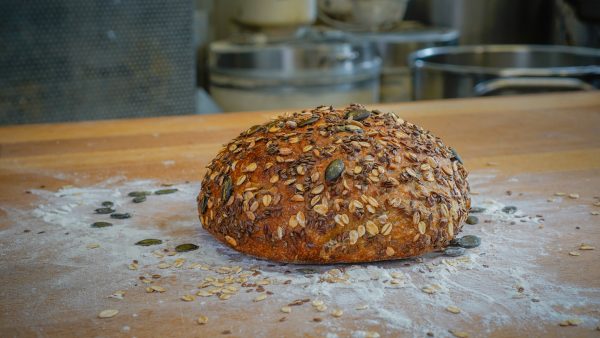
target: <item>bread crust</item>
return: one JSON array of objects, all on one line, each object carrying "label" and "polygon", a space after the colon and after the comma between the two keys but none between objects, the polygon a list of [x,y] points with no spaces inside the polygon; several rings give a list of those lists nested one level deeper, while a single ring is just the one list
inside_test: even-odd
[{"label": "bread crust", "polygon": [[340,262],[364,262],[408,258],[444,248],[461,229],[470,208],[469,188],[466,171],[457,154],[431,133],[392,114],[366,110],[362,105],[354,104],[342,109],[323,106],[303,112],[283,115],[272,121],[246,130],[224,147],[208,166],[197,201],[202,226],[220,241],[243,253],[278,262],[326,264]]}]

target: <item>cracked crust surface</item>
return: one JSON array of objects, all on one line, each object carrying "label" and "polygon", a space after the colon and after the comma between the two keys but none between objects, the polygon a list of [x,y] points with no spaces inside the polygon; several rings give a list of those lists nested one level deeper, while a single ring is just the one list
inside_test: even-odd
[{"label": "cracked crust surface", "polygon": [[297,113],[283,115],[265,124],[251,127],[222,148],[208,166],[198,198],[199,215],[203,227],[221,241],[241,252],[262,258],[281,262],[322,264],[340,262],[364,262],[405,258],[441,249],[460,231],[470,207],[467,173],[458,155],[431,133],[390,113],[366,110],[362,105],[353,104],[343,109],[323,106]]}]

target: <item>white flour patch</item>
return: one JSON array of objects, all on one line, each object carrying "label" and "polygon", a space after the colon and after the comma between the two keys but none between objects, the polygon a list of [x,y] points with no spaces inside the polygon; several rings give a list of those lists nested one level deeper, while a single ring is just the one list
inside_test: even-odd
[{"label": "white flour patch", "polygon": [[[374,326],[389,333],[401,332],[422,337],[429,332],[437,336],[447,336],[449,329],[468,331],[470,321],[482,323],[486,334],[504,324],[533,326],[554,325],[563,319],[577,317],[583,320],[582,326],[595,327],[594,317],[573,314],[585,307],[600,307],[600,289],[579,287],[558,282],[553,274],[544,271],[536,259],[548,254],[547,245],[558,238],[559,232],[539,227],[543,218],[533,215],[533,210],[543,209],[545,201],[519,201],[514,214],[503,211],[512,197],[489,199],[483,186],[494,175],[471,175],[471,185],[480,195],[473,196],[473,206],[485,208],[483,212],[475,214],[480,220],[477,225],[465,225],[462,235],[471,234],[481,237],[481,246],[467,251],[464,256],[453,258],[434,253],[415,259],[354,265],[340,264],[325,266],[275,264],[240,254],[215,241],[208,233],[200,228],[196,213],[195,198],[199,188],[198,184],[178,184],[176,193],[165,195],[150,195],[144,203],[135,204],[127,194],[131,191],[166,189],[154,181],[125,181],[121,178],[90,187],[65,187],[57,192],[33,190],[41,201],[30,210],[8,210],[8,215],[20,226],[16,231],[32,230],[0,246],[2,257],[32,245],[46,250],[36,250],[20,255],[22,264],[58,266],[60,272],[48,279],[29,285],[32,299],[50,290],[70,289],[68,300],[64,299],[61,306],[76,308],[93,307],[95,312],[117,290],[141,294],[148,285],[165,285],[172,292],[171,297],[147,297],[135,313],[157,306],[178,308],[182,302],[175,295],[192,294],[200,290],[195,286],[210,277],[222,278],[228,274],[219,273],[219,267],[241,267],[233,276],[247,275],[248,283],[253,284],[265,279],[270,282],[262,287],[277,296],[278,304],[256,308],[256,316],[271,316],[280,306],[299,299],[322,300],[329,309],[324,313],[316,312],[310,303],[293,307],[294,312],[310,311],[312,317],[321,317],[323,321],[313,326],[325,328],[329,336],[369,336]],[[226,301],[231,311],[244,311],[258,293],[244,291],[258,286],[240,286],[241,290]],[[104,201],[112,201],[117,212],[130,212],[133,218],[118,221],[93,212]],[[329,311],[337,308],[344,309],[344,316],[357,320],[360,329],[350,332],[330,319]],[[198,244],[199,250],[169,256],[163,251],[187,242]],[[145,238],[161,238],[164,244],[144,248],[133,244]],[[249,336],[269,336],[270,326],[266,324],[257,331],[233,333]],[[49,320],[50,315],[44,316],[41,303],[32,302],[29,311],[38,310],[37,320]],[[203,306],[224,302],[213,296],[195,300]],[[141,274],[150,279],[152,274],[161,274],[162,278],[146,285],[138,279]],[[113,222],[113,227],[97,229],[89,227],[95,221]],[[460,314],[452,314],[444,309],[451,305],[460,308]],[[122,331],[135,335],[134,325],[122,326]],[[175,267],[177,258],[186,258],[182,267]],[[137,271],[127,269],[136,260]],[[166,269],[157,268],[160,263],[170,264]],[[98,248],[90,249],[96,243]]]}]

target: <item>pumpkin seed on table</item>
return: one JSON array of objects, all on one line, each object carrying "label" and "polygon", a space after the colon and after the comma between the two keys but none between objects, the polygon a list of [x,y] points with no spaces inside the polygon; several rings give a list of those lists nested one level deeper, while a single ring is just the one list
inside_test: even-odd
[{"label": "pumpkin seed on table", "polygon": [[174,193],[178,191],[178,189],[177,188],[174,188],[170,189],[164,189],[158,190],[153,193],[156,195],[162,195]]},{"label": "pumpkin seed on table", "polygon": [[185,243],[187,244],[182,244],[175,247],[175,251],[180,252],[186,252],[196,250],[200,247],[196,245],[191,243]]},{"label": "pumpkin seed on table", "polygon": [[444,251],[444,255],[450,257],[456,257],[464,255],[465,251],[466,251],[465,248],[461,247],[449,247]]},{"label": "pumpkin seed on table", "polygon": [[132,199],[132,202],[135,203],[141,203],[145,201],[147,200],[145,199],[147,199],[145,195],[140,195],[142,196],[138,196]]},{"label": "pumpkin seed on table", "polygon": [[477,224],[479,221],[477,217],[475,216],[469,215],[471,216],[468,216],[465,222],[468,224],[473,225]]},{"label": "pumpkin seed on table", "polygon": [[482,207],[472,207],[471,209],[470,207],[469,213],[481,213],[485,211],[486,209]]},{"label": "pumpkin seed on table", "polygon": [[101,208],[95,209],[95,213],[98,214],[110,214],[114,212],[115,212],[115,210],[109,207],[103,207],[105,208]]},{"label": "pumpkin seed on table", "polygon": [[129,192],[128,195],[130,197],[135,197],[151,195],[152,193],[149,191],[132,191],[134,192]]},{"label": "pumpkin seed on table", "polygon": [[469,249],[472,248],[478,247],[481,243],[481,239],[479,237],[472,235],[467,235],[458,239],[457,242],[460,247]]},{"label": "pumpkin seed on table", "polygon": [[506,206],[502,208],[502,212],[509,214],[513,214],[517,211],[517,207],[515,206]]},{"label": "pumpkin seed on table", "polygon": [[131,218],[131,214],[127,213],[112,213],[110,216],[111,218],[116,219],[126,219]]},{"label": "pumpkin seed on table", "polygon": [[330,162],[325,171],[325,177],[326,181],[331,182],[335,181],[336,180],[340,177],[343,172],[345,168],[344,162],[340,159],[337,159]]},{"label": "pumpkin seed on table", "polygon": [[104,207],[108,207],[109,208],[114,206],[114,203],[110,201],[105,201],[100,204]]},{"label": "pumpkin seed on table", "polygon": [[108,227],[113,225],[112,223],[100,221],[101,222],[93,222],[95,223],[91,224],[91,227],[95,228],[99,228]]},{"label": "pumpkin seed on table", "polygon": [[158,245],[163,243],[162,240],[158,239],[145,239],[135,243],[135,245],[144,246]]}]

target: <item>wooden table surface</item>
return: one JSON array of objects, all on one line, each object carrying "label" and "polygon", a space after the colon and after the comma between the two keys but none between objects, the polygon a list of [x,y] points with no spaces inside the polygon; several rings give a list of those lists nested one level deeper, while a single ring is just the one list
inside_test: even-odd
[{"label": "wooden table surface", "polygon": [[[56,294],[50,289],[43,292],[30,289],[38,280],[60,278],[65,272],[43,268],[29,259],[27,251],[17,250],[9,244],[23,233],[26,227],[15,214],[36,209],[40,196],[25,192],[32,189],[55,191],[66,185],[91,186],[116,176],[133,179],[156,179],[162,182],[199,182],[204,172],[204,167],[222,145],[248,127],[275,116],[274,111],[215,115],[169,117],[0,127],[0,258],[0,336],[208,336],[221,334],[225,326],[217,326],[212,332],[209,326],[190,325],[189,330],[180,331],[182,314],[172,315],[159,309],[150,312],[147,320],[123,331],[119,316],[108,320],[94,318],[100,308],[91,309],[84,306],[67,309],[71,305],[60,300],[69,293]],[[584,242],[600,248],[600,216],[591,215],[600,208],[594,205],[600,193],[600,92],[415,102],[373,106],[385,111],[393,111],[405,119],[430,130],[459,151],[472,175],[494,175],[485,187],[475,185],[472,189],[484,191],[487,197],[501,199],[513,195],[516,205],[520,200],[539,201],[528,213],[544,213],[545,225],[561,233],[561,240],[547,245],[548,254],[538,260],[539,265],[561,283],[589,288],[591,307],[576,312],[588,319],[578,326],[562,327],[551,321],[540,326],[529,323],[508,322],[483,328],[483,324],[467,319],[461,322],[473,336],[600,336],[596,328],[600,323],[600,249],[584,252],[580,257],[569,257],[566,253]],[[289,318],[283,329],[264,323],[249,311],[242,315],[229,314],[219,307],[214,312],[223,316],[220,321],[234,320],[240,325],[273,327],[264,336],[322,336],[328,332]],[[580,198],[562,202],[581,205],[581,213],[561,214],[561,208],[546,209],[543,203],[558,191],[579,194]],[[381,322],[378,331],[382,336],[421,335],[387,327]],[[48,250],[41,241],[33,238],[30,250]],[[44,305],[31,309],[32,297],[44,297]],[[231,336],[250,336],[259,331],[237,331],[233,328]],[[165,228],[165,234],[177,236],[176,228]],[[48,316],[48,313],[61,309],[62,316]],[[347,321],[349,328],[358,325],[355,320]],[[350,333],[337,331],[343,337]]]}]

